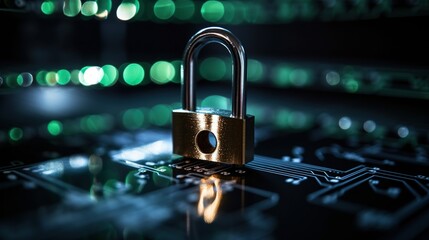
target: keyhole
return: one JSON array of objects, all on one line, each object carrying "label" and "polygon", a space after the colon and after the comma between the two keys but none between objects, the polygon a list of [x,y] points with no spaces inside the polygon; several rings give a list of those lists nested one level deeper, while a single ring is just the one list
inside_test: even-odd
[{"label": "keyhole", "polygon": [[217,141],[216,137],[212,132],[205,130],[199,132],[196,138],[196,142],[198,147],[201,152],[206,154],[213,153],[215,150],[217,146]]}]

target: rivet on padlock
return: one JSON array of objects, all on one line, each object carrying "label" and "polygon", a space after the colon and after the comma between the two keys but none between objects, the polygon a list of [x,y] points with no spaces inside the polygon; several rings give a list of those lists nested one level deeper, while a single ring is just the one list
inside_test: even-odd
[{"label": "rivet on padlock", "polygon": [[[247,71],[247,58],[243,47],[239,40],[228,30],[218,27],[210,27],[201,30],[194,35],[187,44],[184,54],[182,68],[182,109],[173,110],[172,121],[173,153],[190,158],[238,165],[242,165],[253,160],[254,150],[254,116],[246,114],[246,93]],[[219,43],[227,48],[232,57],[232,111],[210,108],[196,108],[196,93],[194,71],[197,57],[200,50],[209,43]],[[211,137],[215,137],[215,141],[211,141]]]}]

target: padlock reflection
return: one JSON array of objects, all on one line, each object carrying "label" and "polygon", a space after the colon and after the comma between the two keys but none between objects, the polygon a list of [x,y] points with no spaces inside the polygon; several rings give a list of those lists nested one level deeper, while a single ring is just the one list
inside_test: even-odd
[{"label": "padlock reflection", "polygon": [[216,178],[212,176],[207,179],[202,179],[199,187],[200,193],[197,209],[198,211],[198,215],[202,217],[206,223],[212,223],[215,219],[219,209],[222,198],[222,191],[220,179]]}]

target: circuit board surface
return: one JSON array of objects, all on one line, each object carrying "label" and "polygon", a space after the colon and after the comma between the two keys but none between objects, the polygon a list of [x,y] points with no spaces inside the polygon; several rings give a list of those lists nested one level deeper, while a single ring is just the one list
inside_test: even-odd
[{"label": "circuit board surface", "polygon": [[[17,160],[2,166],[2,211],[0,232],[3,239],[35,239],[81,238],[88,239],[221,239],[264,239],[341,238],[345,235],[361,238],[382,239],[426,238],[429,197],[429,178],[427,174],[427,148],[423,145],[414,146],[401,138],[378,140],[370,134],[345,134],[341,128],[335,126],[322,128],[316,125],[304,131],[285,132],[262,127],[256,129],[256,154],[254,160],[242,167],[183,158],[172,154],[171,134],[168,129],[152,128],[131,132],[117,131],[106,134],[52,140],[42,139],[29,141],[27,146],[6,149],[6,154],[15,154]],[[24,147],[27,151],[17,152]]]}]

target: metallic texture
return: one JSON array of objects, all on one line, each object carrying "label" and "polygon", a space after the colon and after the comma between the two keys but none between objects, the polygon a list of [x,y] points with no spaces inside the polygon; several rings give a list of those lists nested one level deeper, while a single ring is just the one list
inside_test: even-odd
[{"label": "metallic texture", "polygon": [[206,45],[213,42],[219,43],[227,48],[232,57],[232,94],[231,98],[233,102],[232,109],[232,116],[242,119],[245,117],[246,109],[246,96],[247,68],[247,57],[244,49],[240,41],[228,30],[218,27],[210,27],[201,30],[194,35],[188,42],[184,53],[182,69],[182,99],[183,109],[191,111],[195,111],[196,109],[195,79],[194,74],[195,73],[194,64],[200,50]]},{"label": "metallic texture", "polygon": [[[254,153],[254,117],[249,115],[244,119],[232,118],[228,116],[217,115],[213,114],[183,110],[173,110],[173,153],[191,158],[238,165],[242,165],[252,160]],[[208,138],[204,138],[200,140],[199,135],[208,131],[212,133],[218,141],[214,151],[206,151],[206,146],[210,144]]]},{"label": "metallic texture", "polygon": [[[172,119],[173,153],[186,157],[203,160],[238,165],[242,165],[252,160],[254,155],[254,116],[246,115],[246,104],[247,58],[243,47],[236,37],[226,30],[218,27],[210,27],[200,31],[191,38],[186,47],[184,57],[182,68],[182,109],[173,110]],[[231,54],[233,59],[232,83],[232,111],[208,108],[196,108],[196,104],[194,70],[194,63],[199,52],[203,46],[216,41],[226,47]]]}]

